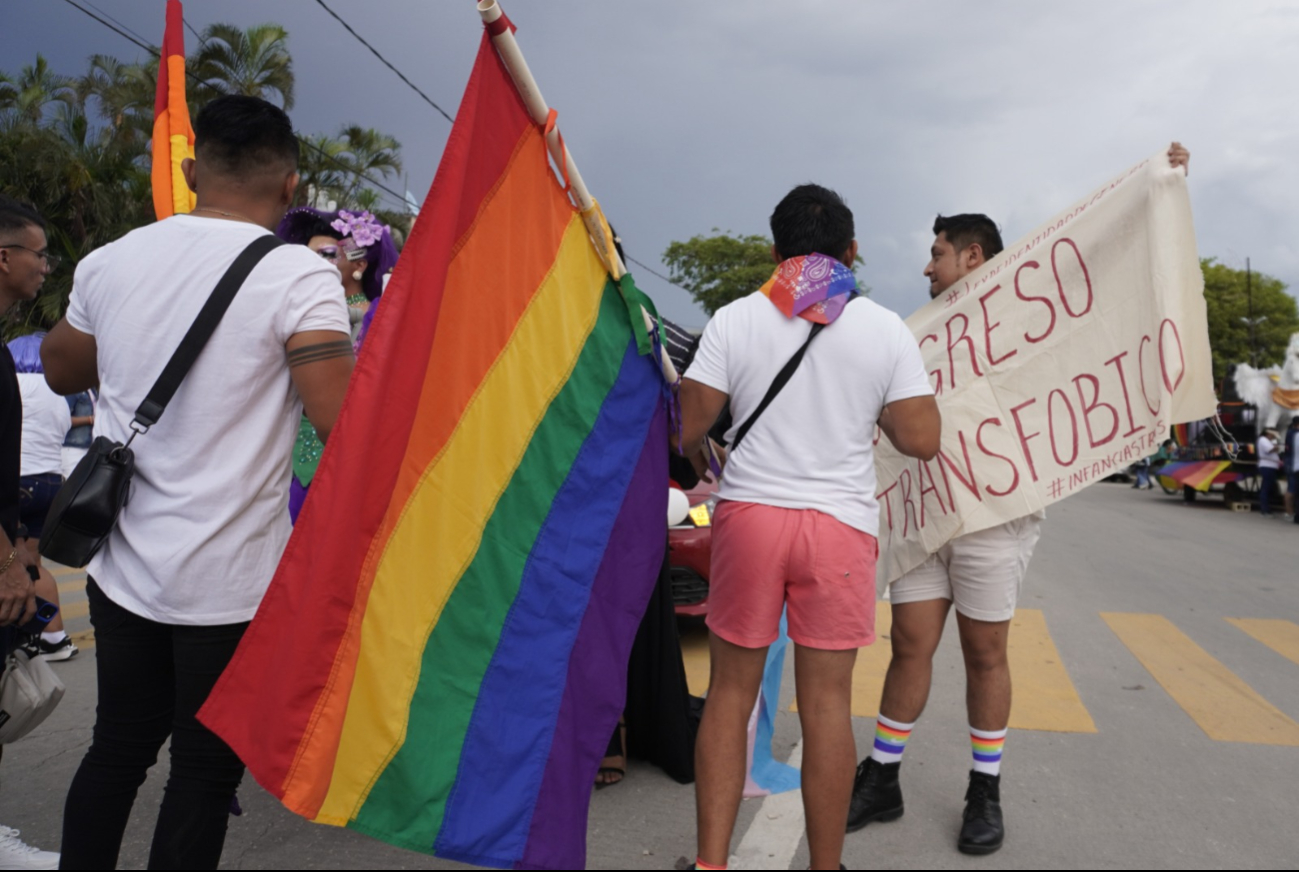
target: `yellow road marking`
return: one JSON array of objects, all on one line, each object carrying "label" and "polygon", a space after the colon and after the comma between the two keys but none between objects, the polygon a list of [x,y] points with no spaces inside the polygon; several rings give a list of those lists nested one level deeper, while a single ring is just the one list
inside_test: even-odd
[{"label": "yellow road marking", "polygon": [[94,629],[68,634],[77,646],[82,652],[93,649],[95,646]]},{"label": "yellow road marking", "polygon": [[1299,746],[1299,725],[1276,708],[1163,616],[1150,614],[1100,613],[1102,617],[1122,642],[1169,694],[1209,737],[1216,740],[1274,745]]},{"label": "yellow road marking", "polygon": [[859,650],[853,674],[851,712],[854,717],[875,717],[878,713],[878,708],[882,693],[885,674],[892,655],[891,642],[891,604],[886,601],[876,601],[875,625],[876,641],[871,645]]},{"label": "yellow road marking", "polygon": [[57,582],[57,588],[60,594],[72,592],[73,593],[83,591],[86,586],[86,579],[83,577],[79,579]]},{"label": "yellow road marking", "polygon": [[1227,621],[1284,657],[1299,665],[1299,624],[1290,621],[1278,619],[1248,619],[1226,618]]},{"label": "yellow road marking", "polygon": [[1009,727],[1017,729],[1061,732],[1096,733],[1097,729],[1088,711],[1082,702],[1062,662],[1058,651],[1051,637],[1042,611],[1035,609],[1018,609],[1012,619],[1008,639],[1008,652],[1013,690]]},{"label": "yellow road marking", "polygon": [[692,632],[680,638],[689,691],[693,696],[704,696],[708,688],[710,676],[709,669],[710,662],[707,631]]},{"label": "yellow road marking", "polygon": [[85,575],[86,570],[60,566],[56,564],[45,564],[47,569],[56,577],[75,575]]},{"label": "yellow road marking", "polygon": [[[876,641],[871,645],[859,650],[853,673],[852,688],[851,715],[859,717],[875,717],[878,713],[878,707],[882,693],[885,674],[891,658],[891,604],[887,601],[876,601],[875,625]],[[790,711],[798,711],[796,698],[790,707]]]}]

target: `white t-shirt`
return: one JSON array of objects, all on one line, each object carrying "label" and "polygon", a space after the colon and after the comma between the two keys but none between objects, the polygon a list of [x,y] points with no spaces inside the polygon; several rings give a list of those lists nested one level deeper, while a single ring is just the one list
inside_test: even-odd
[{"label": "white t-shirt", "polygon": [[50,390],[42,373],[19,373],[17,377],[22,401],[22,429],[20,471],[23,476],[62,472],[62,445],[71,427],[71,415],[68,401]]},{"label": "white t-shirt", "polygon": [[[299,427],[302,403],[290,380],[284,344],[293,334],[317,329],[348,334],[346,306],[338,271],[304,246],[289,245],[272,250],[253,270],[157,424],[132,444],[137,466],[131,496],[118,525],[87,570],[108,597],[123,608],[150,619],[170,624],[215,625],[250,621],[272,577],[291,530],[287,507],[292,446]],[[244,222],[178,215],[134,231],[84,258],[77,268],[67,316],[70,326],[96,337],[101,391],[93,432],[125,442],[134,414],[227,267],[250,242],[268,231]]]},{"label": "white t-shirt", "polygon": [[[849,303],[841,316],[814,339],[794,376],[749,431],[740,447],[729,457],[719,493],[720,498],[789,508],[818,510],[870,535],[879,535],[873,448],[876,425],[885,404],[933,393],[916,340],[899,316],[866,298]],[[812,324],[803,318],[786,318],[765,295],[757,292],[720,309],[708,324],[686,377],[729,394],[734,425],[727,435],[728,442],[757,407],[782,368],[806,340]]]},{"label": "white t-shirt", "polygon": [[1281,464],[1279,448],[1275,442],[1266,436],[1260,436],[1257,442],[1258,468],[1264,468],[1279,469]]}]

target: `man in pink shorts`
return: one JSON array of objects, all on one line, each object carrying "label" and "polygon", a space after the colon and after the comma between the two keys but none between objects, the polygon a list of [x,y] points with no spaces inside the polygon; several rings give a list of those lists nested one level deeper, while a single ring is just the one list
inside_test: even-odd
[{"label": "man in pink shorts", "polygon": [[878,519],[873,452],[877,425],[902,453],[929,460],[939,448],[941,422],[916,341],[899,316],[858,295],[852,268],[857,256],[852,214],[836,193],[816,185],[801,185],[789,193],[770,216],[777,270],[760,290],[719,310],[707,327],[681,389],[681,453],[692,457],[729,399],[734,421],[713,535],[709,625],[711,662],[710,690],[696,745],[698,869],[725,868],[745,778],[747,723],[759,689],[768,646],[777,638],[782,609],[787,607],[804,741],[802,779],[812,869],[838,869],[856,754],[850,719],[851,675],[858,648],[873,641]]}]

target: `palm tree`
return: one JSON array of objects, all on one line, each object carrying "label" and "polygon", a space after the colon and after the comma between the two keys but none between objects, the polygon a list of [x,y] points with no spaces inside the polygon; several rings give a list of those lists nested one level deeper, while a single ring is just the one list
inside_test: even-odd
[{"label": "palm tree", "polygon": [[90,103],[93,97],[98,115],[107,123],[106,138],[132,142],[142,149],[151,135],[154,98],[156,90],[157,60],[142,64],[127,64],[107,55],[92,55],[86,75],[76,81],[75,87],[79,103],[84,113],[90,114]]},{"label": "palm tree", "polygon": [[342,200],[346,202],[353,202],[364,180],[363,175],[373,178],[376,174],[382,178],[399,176],[402,170],[399,142],[393,137],[371,128],[363,128],[358,125],[348,125],[341,130],[339,138],[344,146],[343,158],[353,173]]},{"label": "palm tree", "polygon": [[7,108],[20,121],[37,125],[44,119],[47,107],[59,103],[73,103],[76,98],[73,80],[53,73],[44,57],[38,53],[35,63],[25,66],[15,80],[7,78],[0,88],[0,108]]},{"label": "palm tree", "polygon": [[200,38],[201,45],[195,57],[193,68],[197,76],[212,87],[225,93],[260,97],[273,102],[277,100],[284,109],[291,109],[294,101],[294,79],[291,56],[287,47],[288,33],[282,26],[271,23],[254,26],[245,30],[231,24],[215,23],[207,27]]},{"label": "palm tree", "polygon": [[17,90],[13,82],[12,78],[2,71],[0,71],[0,115],[5,114],[12,106],[16,98]]}]

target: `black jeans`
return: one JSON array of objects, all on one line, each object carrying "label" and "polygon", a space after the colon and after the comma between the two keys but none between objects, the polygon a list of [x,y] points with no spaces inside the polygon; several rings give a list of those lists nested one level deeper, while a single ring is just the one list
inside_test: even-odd
[{"label": "black jeans", "polygon": [[110,869],[116,866],[122,838],[139,788],[169,735],[171,769],[155,830],[149,861],[149,869],[216,869],[222,852],[231,801],[244,772],[242,763],[224,741],[201,725],[194,717],[234,653],[247,623],[215,626],[168,625],[145,619],[114,604],[89,578],[87,590],[96,645],[98,702],[92,742],[72,783],[64,811],[61,869]]}]

